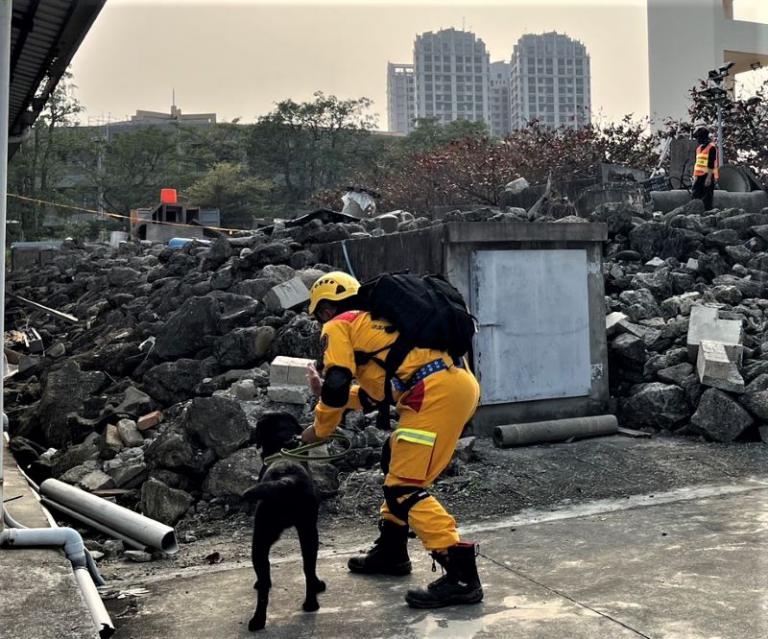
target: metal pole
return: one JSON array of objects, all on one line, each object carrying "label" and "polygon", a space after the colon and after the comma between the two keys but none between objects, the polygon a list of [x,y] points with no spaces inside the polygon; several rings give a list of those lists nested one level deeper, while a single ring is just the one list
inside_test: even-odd
[{"label": "metal pole", "polygon": [[723,125],[722,108],[722,102],[718,102],[717,109],[717,129],[718,127],[717,135],[718,157],[718,167],[722,166],[724,162]]},{"label": "metal pole", "polygon": [[[0,337],[4,336],[5,290],[5,250],[6,240],[8,148],[10,74],[10,54],[12,10],[12,0],[0,0],[0,250],[1,254],[0,261]],[[2,488],[3,472],[2,463],[4,438],[0,432],[0,531],[3,527],[3,493]],[[3,380],[5,372],[5,366],[0,364],[0,419],[4,413],[3,396]],[[5,360],[0,356],[0,363]]]}]

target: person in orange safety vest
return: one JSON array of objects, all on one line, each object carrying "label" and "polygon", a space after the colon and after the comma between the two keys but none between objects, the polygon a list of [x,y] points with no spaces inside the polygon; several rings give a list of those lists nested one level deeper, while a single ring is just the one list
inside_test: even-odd
[{"label": "person in orange safety vest", "polygon": [[[476,410],[480,394],[479,383],[464,363],[457,364],[447,353],[423,348],[413,348],[398,369],[393,395],[400,421],[383,452],[383,467],[389,457],[383,489],[385,498],[380,510],[379,536],[367,554],[349,559],[349,571],[364,574],[408,575],[412,569],[406,546],[410,527],[433,557],[445,569],[445,574],[424,589],[409,589],[405,598],[410,607],[429,608],[481,602],[483,593],[476,566],[477,544],[460,541],[455,520],[427,490],[450,462],[464,427]],[[385,350],[399,335],[387,321],[373,318],[370,313],[354,309],[360,283],[343,271],[322,275],[310,290],[310,314],[322,324],[322,376],[311,366],[308,375],[311,390],[319,397],[313,425],[304,430],[302,440],[307,443],[327,438],[338,426],[346,410],[361,410],[385,399],[385,370],[374,360],[358,366],[355,360],[355,351],[370,353]]]},{"label": "person in orange safety vest", "polygon": [[695,137],[699,145],[696,150],[696,156],[693,173],[692,198],[703,200],[705,211],[712,210],[715,186],[719,178],[719,159],[717,145],[712,142],[707,128],[701,127],[695,133]]}]

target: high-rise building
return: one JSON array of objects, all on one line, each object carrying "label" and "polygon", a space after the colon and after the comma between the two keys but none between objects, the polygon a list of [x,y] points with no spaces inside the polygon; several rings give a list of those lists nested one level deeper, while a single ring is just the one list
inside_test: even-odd
[{"label": "high-rise building", "polygon": [[451,28],[435,32],[428,32],[417,36],[414,46],[414,69],[416,84],[416,118],[433,118],[446,122],[462,119],[473,121],[489,121],[489,57],[484,42],[472,33]]},{"label": "high-rise building", "polygon": [[413,130],[415,118],[433,118],[445,123],[461,119],[486,122],[492,135],[502,137],[534,120],[551,127],[581,127],[591,122],[590,59],[583,44],[564,35],[553,32],[540,35],[525,34],[516,44],[510,62],[490,62],[484,42],[472,33],[453,29],[418,35],[414,45],[414,64],[388,64],[388,112],[389,130],[406,134]]},{"label": "high-rise building", "polygon": [[415,96],[414,64],[402,64],[388,63],[387,86],[388,120],[388,131],[409,134],[413,129],[414,125],[416,101]]},{"label": "high-rise building", "polygon": [[511,133],[511,112],[510,95],[511,73],[511,64],[503,61],[490,63],[489,86],[489,126],[491,134],[498,137],[503,137]]},{"label": "high-rise building", "polygon": [[540,35],[529,34],[522,36],[514,48],[511,61],[511,106],[512,128],[523,128],[530,120],[539,120],[544,126],[576,128],[590,123],[591,98],[590,93],[590,58],[583,44],[563,34],[551,32]]}]

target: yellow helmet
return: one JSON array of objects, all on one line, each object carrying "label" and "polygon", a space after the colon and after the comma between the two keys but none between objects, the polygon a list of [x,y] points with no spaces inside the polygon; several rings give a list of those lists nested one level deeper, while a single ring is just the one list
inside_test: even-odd
[{"label": "yellow helmet", "polygon": [[349,274],[339,271],[334,271],[326,274],[319,278],[312,286],[310,290],[310,298],[309,313],[313,314],[319,302],[323,300],[334,301],[339,301],[353,296],[357,294],[360,287],[358,280]]}]

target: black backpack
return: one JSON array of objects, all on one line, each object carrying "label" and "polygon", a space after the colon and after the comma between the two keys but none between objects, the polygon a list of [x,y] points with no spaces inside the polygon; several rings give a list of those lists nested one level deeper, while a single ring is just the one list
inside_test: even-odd
[{"label": "black backpack", "polygon": [[[356,364],[361,365],[374,361],[383,367],[386,373],[385,388],[385,399],[379,407],[380,426],[389,426],[389,406],[393,403],[391,381],[411,350],[418,347],[446,351],[456,362],[471,350],[473,337],[476,331],[475,319],[469,312],[462,296],[456,288],[439,275],[418,276],[407,273],[385,273],[361,285],[356,301],[356,308],[369,312],[373,319],[383,319],[389,322],[399,335],[392,345],[372,353],[355,351]],[[376,356],[385,350],[390,350],[383,360]]]}]

